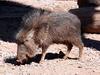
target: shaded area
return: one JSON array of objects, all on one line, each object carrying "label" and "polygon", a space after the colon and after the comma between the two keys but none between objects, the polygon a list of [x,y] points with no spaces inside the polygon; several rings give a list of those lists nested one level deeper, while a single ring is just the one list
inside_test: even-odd
[{"label": "shaded area", "polygon": [[45,10],[37,8],[32,8],[34,7],[24,5],[19,3],[7,1],[0,1],[0,39],[1,39],[5,41],[15,42],[15,36],[18,31],[18,30],[21,26],[22,17],[29,12],[31,11],[35,12],[33,11],[39,11],[44,12]]},{"label": "shaded area", "polygon": [[[32,62],[39,63],[40,60],[42,55],[40,54],[38,54],[32,58],[29,58],[28,61],[27,61],[22,64],[21,64],[17,62],[16,61],[16,57],[14,58],[9,58],[5,59],[5,63],[9,63],[15,65],[20,65],[31,64]],[[59,54],[55,53],[47,53],[45,59],[46,60],[47,58],[47,60],[60,59],[64,59],[62,58],[66,55],[61,51],[60,50]],[[79,58],[74,58],[68,57],[68,59],[73,60],[77,60]],[[67,60],[67,59],[66,58],[66,60]],[[45,62],[45,61],[44,60],[44,62]]]},{"label": "shaded area", "polygon": [[[32,62],[39,63],[39,62],[41,58],[41,54],[37,54],[35,57],[28,59],[28,61],[22,64],[17,63],[16,61],[16,57],[14,58],[9,58],[5,59],[5,63],[10,63],[16,65],[20,65],[31,64]],[[58,59],[58,58],[62,59],[64,55],[63,52],[58,53],[60,54],[54,53],[47,53],[45,59],[49,60]]]},{"label": "shaded area", "polygon": [[97,41],[92,39],[88,39],[84,38],[83,41],[85,46],[88,47],[95,48],[95,49],[100,51],[100,41]]},{"label": "shaded area", "polygon": [[[95,0],[94,1],[92,0],[77,0],[78,2],[79,7],[89,7],[94,6],[95,7],[99,5],[99,3],[95,3]],[[92,1],[92,2],[91,3],[91,1]],[[98,1],[98,2],[99,2],[100,1]],[[93,4],[93,2],[94,2],[94,3]],[[97,0],[96,0],[96,1],[97,1]]]},{"label": "shaded area", "polygon": [[31,8],[31,7],[16,3],[8,1],[0,1],[0,39],[4,40],[5,41],[14,41],[15,39],[14,38],[15,34],[20,26],[20,22],[22,21],[22,16],[34,8]]}]

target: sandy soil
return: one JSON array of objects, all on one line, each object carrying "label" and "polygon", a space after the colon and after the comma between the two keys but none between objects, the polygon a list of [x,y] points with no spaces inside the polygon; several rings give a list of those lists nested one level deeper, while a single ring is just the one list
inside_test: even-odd
[{"label": "sandy soil", "polygon": [[34,1],[30,0],[7,0],[10,1],[17,2],[23,4],[34,7],[39,8],[40,8],[52,11],[57,11],[55,12],[60,11],[67,11],[71,9],[78,8],[77,2],[73,0],[69,0],[65,1],[65,0],[64,1],[60,0],[32,0]]},{"label": "sandy soil", "polygon": [[[100,42],[100,34],[85,34],[86,39],[84,40],[85,44],[84,51],[84,56],[82,61],[80,61],[73,58],[79,57],[78,56],[78,50],[79,52],[78,48],[74,46],[71,52],[69,57],[71,57],[71,59],[63,60],[62,57],[63,55],[60,51],[60,54],[58,54],[60,50],[64,53],[66,52],[67,47],[64,45],[59,44],[61,45],[59,45],[55,44],[49,47],[45,61],[43,64],[39,64],[36,60],[40,59],[40,56],[38,56],[33,60],[28,63],[29,64],[21,65],[16,65],[16,62],[14,58],[16,57],[17,49],[17,45],[16,43],[6,42],[1,40],[0,43],[0,75],[57,75],[55,74],[60,75],[87,75],[85,74],[90,75],[100,75],[100,46],[99,48]],[[41,49],[40,48],[37,52],[37,54],[40,54]],[[60,55],[59,59],[58,56],[58,55]],[[90,46],[93,45],[93,47]]]},{"label": "sandy soil", "polygon": [[[43,64],[39,64],[38,62],[41,56],[40,53],[41,53],[41,49],[37,50],[36,57],[35,57],[28,62],[27,64],[21,65],[17,65],[15,57],[16,57],[17,49],[17,45],[16,43],[0,40],[0,75],[100,75],[100,34],[84,34],[85,38],[86,39],[83,39],[85,45],[84,50],[83,60],[81,61],[74,59],[78,57],[78,52],[79,52],[78,48],[74,46],[69,56],[70,58],[66,60],[63,60],[62,56],[63,58],[64,54],[62,53],[65,53],[67,49],[68,48],[64,45],[60,44],[59,45],[55,44],[49,47],[48,49],[46,58],[44,63]],[[52,2],[51,5],[52,7]],[[15,0],[17,1],[19,0]],[[63,52],[60,52],[61,51]]]}]

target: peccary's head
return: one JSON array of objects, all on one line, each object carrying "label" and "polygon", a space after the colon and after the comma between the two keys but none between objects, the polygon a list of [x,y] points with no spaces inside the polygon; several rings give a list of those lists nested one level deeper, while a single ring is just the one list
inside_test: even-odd
[{"label": "peccary's head", "polygon": [[24,43],[18,44],[17,51],[17,62],[21,63],[22,64],[28,61],[28,59],[33,57],[35,54],[36,49],[36,45],[32,44],[35,42],[31,40],[29,41],[25,41]]},{"label": "peccary's head", "polygon": [[[33,30],[28,32],[26,32],[28,33],[24,35],[21,33],[25,33],[23,32],[18,33],[18,38],[16,39],[18,47],[17,48],[17,62],[22,63],[26,62],[28,59],[29,58],[33,57],[35,55],[36,45],[34,42],[34,39],[32,38],[34,33]],[[22,38],[20,40],[20,36],[23,36],[21,35],[26,36],[28,37]]]}]

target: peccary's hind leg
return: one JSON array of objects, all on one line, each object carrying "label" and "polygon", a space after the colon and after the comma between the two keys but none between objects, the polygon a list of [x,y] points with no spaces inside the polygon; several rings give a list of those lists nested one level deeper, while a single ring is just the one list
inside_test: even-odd
[{"label": "peccary's hind leg", "polygon": [[79,49],[79,58],[77,59],[81,60],[83,56],[83,49],[84,45],[80,37],[79,39],[77,39],[74,43],[74,45],[78,47]]},{"label": "peccary's hind leg", "polygon": [[83,46],[85,45],[82,44],[80,45],[79,46],[79,60],[81,60],[83,55]]},{"label": "peccary's hind leg", "polygon": [[73,46],[71,43],[68,43],[67,45],[68,49],[64,57],[64,59],[67,59],[71,50]]}]

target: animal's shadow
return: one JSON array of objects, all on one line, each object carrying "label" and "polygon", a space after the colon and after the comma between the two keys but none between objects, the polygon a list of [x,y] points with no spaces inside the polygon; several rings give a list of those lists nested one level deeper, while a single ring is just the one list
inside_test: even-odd
[{"label": "animal's shadow", "polygon": [[[9,58],[5,59],[5,63],[8,63],[16,65],[20,65],[31,64],[32,62],[39,63],[40,60],[42,55],[40,54],[38,54],[32,58],[29,58],[28,61],[22,64],[17,63],[16,61],[16,57],[14,58]],[[64,53],[60,51],[59,54],[55,53],[47,53],[45,59],[49,60],[58,59],[56,58],[62,59],[64,55]]]},{"label": "animal's shadow", "polygon": [[[31,64],[32,62],[39,63],[40,60],[42,55],[40,54],[38,54],[32,58],[28,59],[28,61],[22,64],[21,64],[17,62],[16,61],[16,57],[14,58],[9,58],[5,59],[5,63],[10,63],[11,64],[21,66],[19,65]],[[65,55],[61,50],[58,55],[58,53],[47,53],[45,59],[46,60],[60,59],[64,59],[63,58]],[[68,57],[68,59],[73,60],[77,60],[79,58],[74,58]]]}]

